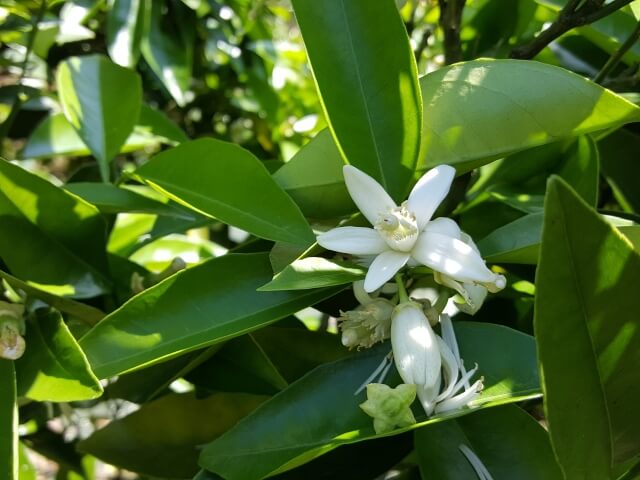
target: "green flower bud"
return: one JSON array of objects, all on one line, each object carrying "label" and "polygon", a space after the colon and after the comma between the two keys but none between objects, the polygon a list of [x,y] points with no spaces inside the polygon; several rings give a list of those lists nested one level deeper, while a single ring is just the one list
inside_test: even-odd
[{"label": "green flower bud", "polygon": [[377,434],[387,433],[398,427],[402,428],[417,423],[410,407],[416,396],[416,386],[412,384],[400,384],[396,388],[392,388],[384,384],[372,383],[367,385],[367,400],[360,405],[360,408],[368,415],[374,419],[374,429]]}]

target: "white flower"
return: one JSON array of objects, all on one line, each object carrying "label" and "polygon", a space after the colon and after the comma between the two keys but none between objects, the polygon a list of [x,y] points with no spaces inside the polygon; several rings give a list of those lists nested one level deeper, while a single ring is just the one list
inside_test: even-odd
[{"label": "white flower", "polygon": [[463,234],[454,220],[446,218],[432,219],[433,214],[448,192],[455,175],[455,169],[446,165],[439,166],[425,173],[412,190],[407,201],[398,206],[374,179],[352,166],[348,165],[343,168],[346,186],[354,202],[374,228],[358,227],[338,227],[318,236],[317,241],[323,247],[334,251],[356,255],[376,255],[367,272],[364,287],[366,291],[371,292],[379,288],[409,262],[425,265],[457,281],[485,285],[499,285],[499,277],[488,269],[478,252],[463,240]]},{"label": "white flower", "polygon": [[394,311],[391,328],[391,340],[394,360],[398,371],[405,384],[415,384],[417,389],[417,395],[427,415],[431,414],[435,407],[436,399],[439,393],[441,380],[441,355],[437,337],[424,314],[420,304],[413,302],[399,304]]},{"label": "white flower", "polygon": [[400,303],[394,311],[391,328],[391,340],[396,367],[403,381],[408,384],[415,384],[418,397],[427,415],[455,410],[468,406],[470,402],[476,398],[483,386],[482,378],[471,384],[469,381],[477,371],[478,367],[468,371],[464,368],[451,322],[448,316],[442,315],[440,319],[443,338],[434,332],[420,304],[413,302]]},{"label": "white flower", "polygon": [[[493,282],[482,285],[469,282],[459,282],[447,275],[439,272],[434,272],[434,280],[440,284],[453,289],[459,294],[454,300],[459,310],[470,315],[474,315],[481,307],[489,291],[494,293],[502,289],[506,286],[506,280],[504,276],[497,274]],[[470,236],[461,231],[461,240],[471,247],[480,256],[480,252]]]}]

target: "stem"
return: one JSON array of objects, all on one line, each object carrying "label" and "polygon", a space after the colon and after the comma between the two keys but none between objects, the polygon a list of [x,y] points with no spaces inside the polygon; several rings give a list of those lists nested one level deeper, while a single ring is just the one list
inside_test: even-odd
[{"label": "stem", "polygon": [[46,11],[47,4],[47,0],[41,0],[40,6],[37,14],[34,19],[27,43],[25,54],[21,67],[21,72],[17,83],[18,87],[18,91],[11,107],[10,112],[5,121],[0,127],[0,154],[4,150],[3,146],[4,140],[7,136],[23,104],[26,100],[22,83],[27,71],[29,59],[38,31],[39,25]]},{"label": "stem", "polygon": [[410,301],[405,287],[402,275],[398,272],[395,276],[395,280],[398,286],[398,293],[400,300],[401,303],[406,303]]},{"label": "stem", "polygon": [[445,61],[447,65],[458,62],[462,60],[462,51],[460,37],[460,27],[462,15],[466,0],[439,0],[440,12],[440,17],[439,22],[442,29],[444,37],[443,42]]},{"label": "stem", "polygon": [[555,40],[568,31],[576,27],[582,26],[596,21],[631,3],[634,0],[615,0],[610,3],[603,6],[600,2],[597,5],[592,2],[585,2],[580,5],[580,0],[569,0],[565,7],[561,10],[557,19],[552,24],[529,43],[516,48],[511,53],[511,58],[522,59],[530,59],[534,57],[548,45]]},{"label": "stem", "polygon": [[594,78],[593,81],[597,83],[601,83],[611,71],[615,68],[627,51],[629,51],[640,37],[640,21],[639,21],[630,35],[627,39],[609,59]]},{"label": "stem", "polygon": [[448,302],[450,295],[448,290],[445,290],[440,292],[438,298],[437,297],[435,304],[434,302],[433,308],[437,310],[438,314],[441,314],[445,308]]}]

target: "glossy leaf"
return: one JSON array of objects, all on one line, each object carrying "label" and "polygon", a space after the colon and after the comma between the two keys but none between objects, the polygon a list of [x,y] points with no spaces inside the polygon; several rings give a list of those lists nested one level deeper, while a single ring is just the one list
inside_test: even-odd
[{"label": "glossy leaf", "polygon": [[39,310],[27,325],[27,347],[24,354],[16,363],[19,394],[33,400],[63,402],[92,399],[102,395],[102,387],[91,371],[86,358],[58,312]]},{"label": "glossy leaf", "polygon": [[[611,467],[635,456],[640,449],[640,417],[635,400],[640,393],[640,387],[634,380],[640,357],[640,341],[635,333],[638,325],[634,288],[640,281],[640,257],[631,244],[589,207],[560,179],[552,178],[548,187],[542,243],[536,281],[535,323],[547,418],[553,446],[566,477],[611,478]],[[575,436],[576,428],[582,433]]]},{"label": "glossy leaf", "polygon": [[193,65],[193,20],[190,11],[178,2],[168,5],[173,11],[163,14],[162,10],[165,3],[154,1],[146,1],[147,15],[149,16],[147,27],[141,42],[141,51],[145,60],[179,106],[184,106],[187,102],[185,95],[190,85]]},{"label": "glossy leaf", "polygon": [[537,264],[543,221],[543,213],[533,213],[522,217],[497,229],[478,242],[478,247],[487,262],[496,262],[526,264]]},{"label": "glossy leaf", "polygon": [[142,95],[140,79],[136,73],[113,63],[105,57],[97,55],[73,57],[66,60],[58,67],[57,80],[60,99],[65,116],[99,162],[102,178],[109,179],[109,163],[118,153],[135,126],[135,121],[139,115]]},{"label": "glossy leaf", "polygon": [[114,0],[111,5],[107,15],[107,45],[110,56],[115,63],[125,67],[134,67],[140,55],[140,43],[144,26],[145,0]]},{"label": "glossy leaf", "polygon": [[[21,153],[21,158],[47,158],[59,155],[84,156],[92,153],[62,113],[57,113],[45,118],[36,128],[30,136],[24,149]],[[162,144],[174,145],[187,140],[186,135],[161,112],[143,105],[140,111],[140,115],[134,129],[120,149],[120,153],[127,153]]]},{"label": "glossy leaf", "polygon": [[346,284],[363,279],[366,273],[366,269],[358,265],[347,262],[337,261],[327,259],[320,257],[310,257],[302,259],[296,260],[285,268],[274,277],[272,281],[261,287],[258,291],[294,290],[315,288]]},{"label": "glossy leaf", "polygon": [[518,407],[511,405],[507,405],[496,408],[480,411],[451,421],[439,423],[422,428],[415,432],[415,445],[423,478],[436,478],[440,480],[465,480],[479,477],[460,448],[462,444],[476,455],[495,480],[525,480],[554,479],[561,480],[563,476],[555,460],[547,432],[537,421]]},{"label": "glossy leaf", "polygon": [[172,394],[145,405],[141,409],[122,419],[114,421],[79,444],[78,448],[107,462],[136,472],[163,478],[185,478],[193,476],[198,470],[197,462],[199,446],[219,436],[263,402],[268,397],[242,394],[216,394],[200,400],[192,393]]},{"label": "glossy leaf", "polygon": [[[516,60],[494,60],[484,59],[461,63],[440,69],[421,78],[420,82],[424,106],[423,153],[421,168],[429,168],[441,163],[455,164],[457,169],[469,169],[504,155],[535,146],[553,142],[563,138],[619,126],[626,123],[640,120],[640,109],[623,98],[567,70],[541,63]],[[556,107],[560,104],[564,107],[560,110]]]},{"label": "glossy leaf", "polygon": [[329,124],[338,146],[346,160],[378,180],[396,201],[403,198],[409,185],[419,155],[422,112],[416,66],[404,25],[394,2],[390,0],[371,2],[367,0],[333,0],[321,2],[294,0],[293,5]]},{"label": "glossy leaf", "polygon": [[351,199],[345,185],[342,170],[344,163],[329,130],[325,129],[317,134],[309,143],[304,146],[283,166],[272,175],[274,179],[294,200],[306,216],[317,218],[332,218],[354,212],[356,208]]},{"label": "glossy leaf", "polygon": [[[200,458],[200,465],[230,480],[240,479],[245,480],[259,479],[275,472],[287,470],[308,461],[341,445],[376,438],[371,421],[357,406],[364,400],[364,393],[353,395],[391,349],[387,343],[338,361],[320,366],[268,401],[227,433],[205,447]],[[538,395],[538,387],[534,344],[532,338],[504,327],[488,324],[456,323],[455,327],[463,359],[470,364],[479,363],[481,373],[485,378],[485,390],[474,403],[478,405],[493,405]],[[418,418],[419,424],[392,432],[395,434],[468,412],[464,410],[448,416],[437,416],[425,421],[424,414]],[[388,383],[395,384],[399,379],[395,374],[386,379]],[[486,349],[485,345],[501,345],[500,350]]]},{"label": "glossy leaf", "polygon": [[0,436],[0,478],[10,480],[18,480],[18,416],[16,386],[16,378],[14,366],[14,362],[4,359],[0,359],[0,391],[0,431],[3,433]]},{"label": "glossy leaf", "polygon": [[11,274],[37,288],[57,295],[84,298],[93,297],[109,290],[108,282],[101,272],[106,271],[105,238],[105,224],[99,213],[94,207],[43,179],[8,162],[0,160],[0,229],[3,233],[0,237],[0,256],[9,269]]},{"label": "glossy leaf", "polygon": [[151,186],[165,193],[175,200],[215,218],[248,231],[262,238],[285,241],[305,245],[312,243],[314,238],[308,224],[295,204],[272,179],[263,165],[249,152],[236,145],[212,139],[201,139],[186,143],[158,155],[137,170],[136,174]]},{"label": "glossy leaf", "polygon": [[256,292],[257,288],[267,282],[272,274],[267,254],[228,254],[176,274],[142,293],[108,316],[81,339],[80,343],[97,375],[105,378],[169,358],[177,354],[209,345],[243,334],[273,322],[332,295],[337,289],[328,289],[294,292]]},{"label": "glossy leaf", "polygon": [[65,185],[65,189],[97,207],[102,213],[118,213],[123,212],[150,213],[188,219],[194,219],[195,215],[191,212],[185,209],[163,203],[135,192],[135,191],[125,188],[120,188],[110,184],[102,184],[86,182],[79,182]]}]

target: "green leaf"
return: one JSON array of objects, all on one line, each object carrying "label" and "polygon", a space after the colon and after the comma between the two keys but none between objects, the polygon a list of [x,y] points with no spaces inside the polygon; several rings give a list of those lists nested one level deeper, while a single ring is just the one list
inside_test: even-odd
[{"label": "green leaf", "polygon": [[267,282],[272,274],[267,254],[230,254],[209,261],[176,274],[142,293],[108,316],[81,339],[80,343],[97,375],[103,379],[189,351],[226,340],[266,325],[335,294],[337,289],[290,292],[256,292],[257,288]]},{"label": "green leaf", "polygon": [[615,198],[626,211],[640,213],[640,191],[637,187],[637,179],[640,175],[640,164],[637,160],[637,153],[640,149],[640,136],[625,129],[621,129],[597,142],[600,150],[603,174],[607,181],[611,185]]},{"label": "green leaf", "polygon": [[236,145],[212,139],[199,139],[181,145],[156,156],[136,171],[138,177],[171,198],[210,216],[248,231],[262,238],[306,245],[312,243],[314,238],[308,224],[295,204],[273,180],[264,166],[251,153]]},{"label": "green leaf", "polygon": [[640,386],[635,379],[637,366],[640,362],[640,341],[635,333],[639,324],[634,290],[640,282],[640,258],[629,242],[587,205],[560,179],[552,177],[548,187],[542,243],[536,281],[535,324],[547,419],[555,452],[567,478],[611,478],[612,467],[635,456],[640,449],[640,415],[635,400],[640,394]]},{"label": "green leaf", "polygon": [[458,170],[467,170],[486,163],[501,156],[568,137],[615,127],[631,122],[640,120],[640,109],[623,98],[578,75],[558,67],[531,61],[482,59],[453,65],[426,75],[420,80],[424,105],[424,123],[421,168],[426,169],[442,163],[454,164]]},{"label": "green leaf", "polygon": [[[47,158],[59,155],[83,156],[91,153],[62,112],[46,117],[35,129],[29,138],[25,147],[21,154],[21,158]],[[143,105],[140,111],[140,115],[134,129],[120,149],[120,153],[127,153],[162,144],[174,145],[187,140],[186,135],[161,112]]]},{"label": "green leaf", "polygon": [[174,380],[181,378],[207,360],[221,348],[224,344],[218,344],[208,348],[191,352],[180,356],[163,363],[119,376],[117,382],[107,387],[106,394],[111,398],[121,398],[136,403],[145,403],[162,395]]},{"label": "green leaf", "polygon": [[200,400],[192,393],[185,394],[171,394],[145,405],[141,409],[122,419],[114,421],[85,440],[79,443],[78,448],[82,451],[93,455],[111,464],[143,474],[165,478],[185,478],[193,476],[198,470],[197,462],[199,446],[216,438],[253,410],[268,397],[240,394],[216,394]]},{"label": "green leaf", "polygon": [[0,391],[0,431],[3,432],[0,438],[0,478],[10,480],[18,480],[18,416],[16,386],[16,378],[14,366],[14,362],[4,359],[0,359]]},{"label": "green leaf", "polygon": [[30,285],[53,294],[81,298],[93,297],[109,291],[109,283],[102,273],[106,270],[105,237],[106,225],[95,207],[53,185],[47,181],[4,160],[0,160],[0,232],[0,256],[12,274]]},{"label": "green leaf", "polygon": [[599,184],[599,155],[597,145],[590,136],[585,135],[578,138],[568,151],[564,155],[565,159],[564,163],[557,173],[562,178],[590,205],[594,207],[598,204]]},{"label": "green leaf", "polygon": [[25,353],[16,363],[19,395],[38,401],[64,402],[93,399],[102,395],[102,387],[91,371],[86,358],[58,312],[40,309],[28,323],[26,336],[27,346]]},{"label": "green leaf", "polygon": [[[353,395],[388,353],[391,346],[383,344],[369,350],[317,368],[278,394],[217,440],[205,446],[200,458],[200,466],[231,480],[239,479],[246,480],[259,479],[271,474],[289,469],[306,462],[341,445],[381,437],[374,434],[371,420],[358,406],[364,399],[364,394]],[[485,389],[474,405],[495,405],[539,395],[534,343],[531,337],[498,325],[467,323],[455,323],[462,358],[469,364],[479,363],[481,375],[485,376]],[[436,416],[424,421],[424,414],[418,419],[419,423],[390,433],[396,434],[458,415],[465,415],[470,410],[463,410],[447,416]],[[395,373],[387,382],[394,384],[400,381]],[[487,348],[487,345],[500,345],[500,349]]]},{"label": "green leaf", "polygon": [[251,334],[250,334],[235,338],[226,343],[210,360],[202,364],[188,375],[187,380],[199,387],[214,391],[265,394],[271,395],[287,387],[289,385]]},{"label": "green leaf", "polygon": [[[149,15],[146,30],[141,41],[141,51],[145,60],[179,106],[184,106],[187,102],[186,93],[189,87],[192,75],[193,61],[194,26],[195,21],[190,10],[179,2],[166,3],[154,1],[146,1],[146,8],[150,10],[144,15]],[[169,8],[169,12],[163,12],[163,7]]]},{"label": "green leaf", "polygon": [[140,42],[142,35],[144,24],[145,4],[146,0],[114,0],[110,6],[107,15],[107,46],[110,56],[114,62],[122,66],[131,68],[135,66],[140,54]]},{"label": "green leaf", "polygon": [[436,478],[440,480],[465,480],[479,477],[459,447],[463,444],[476,455],[495,480],[507,479],[530,480],[561,480],[563,476],[555,460],[547,432],[536,420],[515,405],[506,405],[497,408],[480,411],[451,421],[439,423],[422,428],[415,432],[415,445],[423,478]]},{"label": "green leaf", "polygon": [[352,164],[377,179],[396,201],[403,198],[411,180],[419,153],[422,112],[415,60],[402,20],[393,0],[337,0],[323,1],[293,0],[293,5],[296,17],[301,30],[315,79],[331,130],[344,157]]},{"label": "green leaf", "polygon": [[304,146],[283,166],[272,175],[274,179],[294,200],[306,216],[314,218],[333,218],[354,212],[356,208],[345,186],[342,168],[344,163],[329,130],[325,129],[317,134],[309,143]]},{"label": "green leaf", "polygon": [[105,314],[96,308],[84,303],[79,302],[41,290],[1,270],[0,271],[0,277],[9,284],[12,288],[22,290],[30,297],[41,300],[48,305],[62,312],[67,313],[77,318],[90,325],[97,323],[103,318]]},{"label": "green leaf", "polygon": [[150,213],[194,220],[195,216],[192,212],[174,205],[169,205],[137,193],[133,190],[126,188],[120,188],[114,185],[85,182],[78,182],[65,185],[66,190],[82,198],[89,203],[94,204],[102,213],[118,213],[123,212]]},{"label": "green leaf", "polygon": [[296,260],[276,275],[271,282],[259,288],[259,291],[293,290],[317,288],[337,285],[341,285],[363,279],[367,271],[364,267],[348,262],[336,261],[318,257],[310,257]]},{"label": "green leaf", "polygon": [[98,55],[68,58],[58,67],[57,80],[60,99],[65,116],[97,159],[103,180],[109,179],[109,163],[118,153],[135,126],[135,121],[139,115],[142,95],[140,78],[136,73],[113,63],[105,57]]},{"label": "green leaf", "polygon": [[495,230],[477,243],[478,247],[487,262],[497,262],[523,264],[537,264],[543,221],[543,213],[533,213],[522,217]]}]

